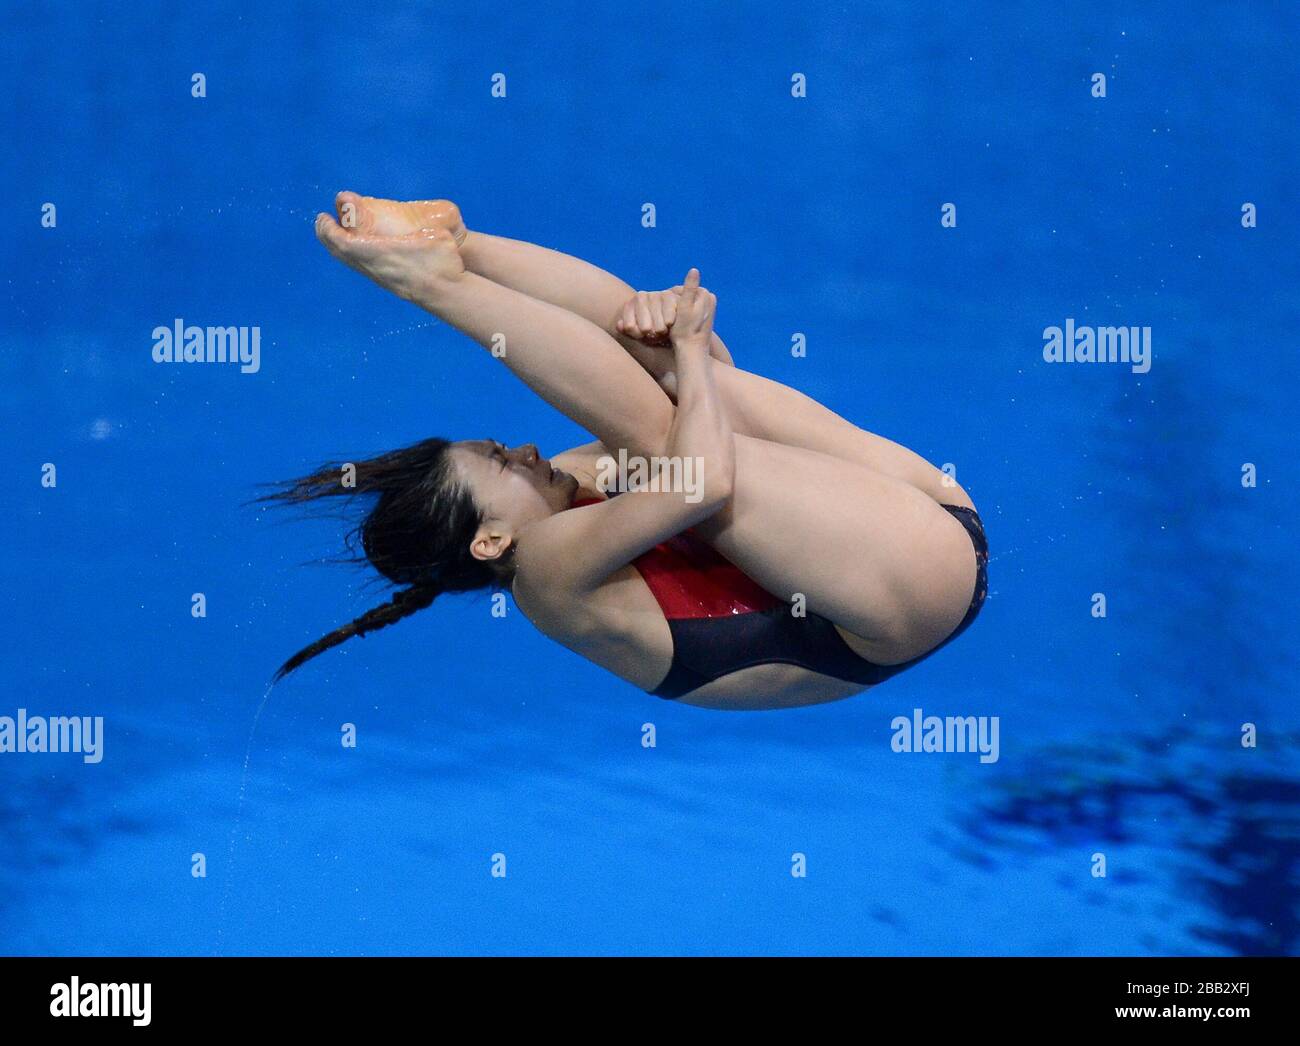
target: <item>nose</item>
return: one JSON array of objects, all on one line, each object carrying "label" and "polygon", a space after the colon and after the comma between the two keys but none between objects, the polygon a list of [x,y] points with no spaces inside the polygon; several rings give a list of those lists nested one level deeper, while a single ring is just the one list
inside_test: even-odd
[{"label": "nose", "polygon": [[519,451],[526,465],[531,466],[536,464],[540,458],[540,454],[535,444],[530,443],[520,446]]}]

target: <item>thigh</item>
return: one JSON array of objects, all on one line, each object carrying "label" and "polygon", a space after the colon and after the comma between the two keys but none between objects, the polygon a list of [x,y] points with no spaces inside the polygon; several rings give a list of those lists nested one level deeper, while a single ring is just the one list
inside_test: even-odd
[{"label": "thigh", "polygon": [[[725,401],[732,426],[738,434],[829,455],[907,483],[941,503],[974,508],[966,492],[939,469],[909,448],[859,427],[807,395],[791,387],[749,371],[715,362],[713,366],[713,381]],[[653,348],[622,338],[618,339],[643,368],[675,399],[674,360],[671,349]]]},{"label": "thigh", "polygon": [[931,497],[902,480],[826,454],[736,434],[735,494],[725,508],[694,530],[771,593],[788,600],[802,593],[808,606],[860,640],[853,648],[874,661],[899,662],[926,652],[949,635],[966,613],[976,578],[975,558],[967,531]]}]

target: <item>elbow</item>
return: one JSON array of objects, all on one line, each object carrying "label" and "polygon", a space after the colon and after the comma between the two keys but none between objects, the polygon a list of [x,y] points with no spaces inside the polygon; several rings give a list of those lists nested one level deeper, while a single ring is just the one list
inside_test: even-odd
[{"label": "elbow", "polygon": [[700,459],[700,491],[702,506],[711,513],[720,509],[730,500],[734,492],[735,478],[734,453],[720,453]]},{"label": "elbow", "polygon": [[633,445],[638,447],[652,460],[671,455],[676,442],[675,437],[675,412],[671,405],[665,402],[668,409],[665,415],[650,418],[633,440]]}]

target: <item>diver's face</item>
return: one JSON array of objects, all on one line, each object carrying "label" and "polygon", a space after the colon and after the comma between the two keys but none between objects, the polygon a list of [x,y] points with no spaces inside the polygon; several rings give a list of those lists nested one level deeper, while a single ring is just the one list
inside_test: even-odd
[{"label": "diver's face", "polygon": [[519,531],[529,524],[569,508],[580,484],[574,477],[553,468],[532,443],[509,448],[492,439],[456,442],[450,452],[460,477],[484,515],[484,523],[479,532],[492,531],[486,536],[493,539],[481,548],[476,540],[474,554],[480,558],[495,558],[507,549]]}]

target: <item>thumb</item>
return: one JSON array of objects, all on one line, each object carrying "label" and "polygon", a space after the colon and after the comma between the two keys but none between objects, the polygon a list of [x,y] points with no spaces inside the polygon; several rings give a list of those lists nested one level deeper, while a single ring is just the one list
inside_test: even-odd
[{"label": "thumb", "polygon": [[697,268],[693,267],[688,271],[683,284],[683,292],[688,293],[700,287],[700,274]]}]

